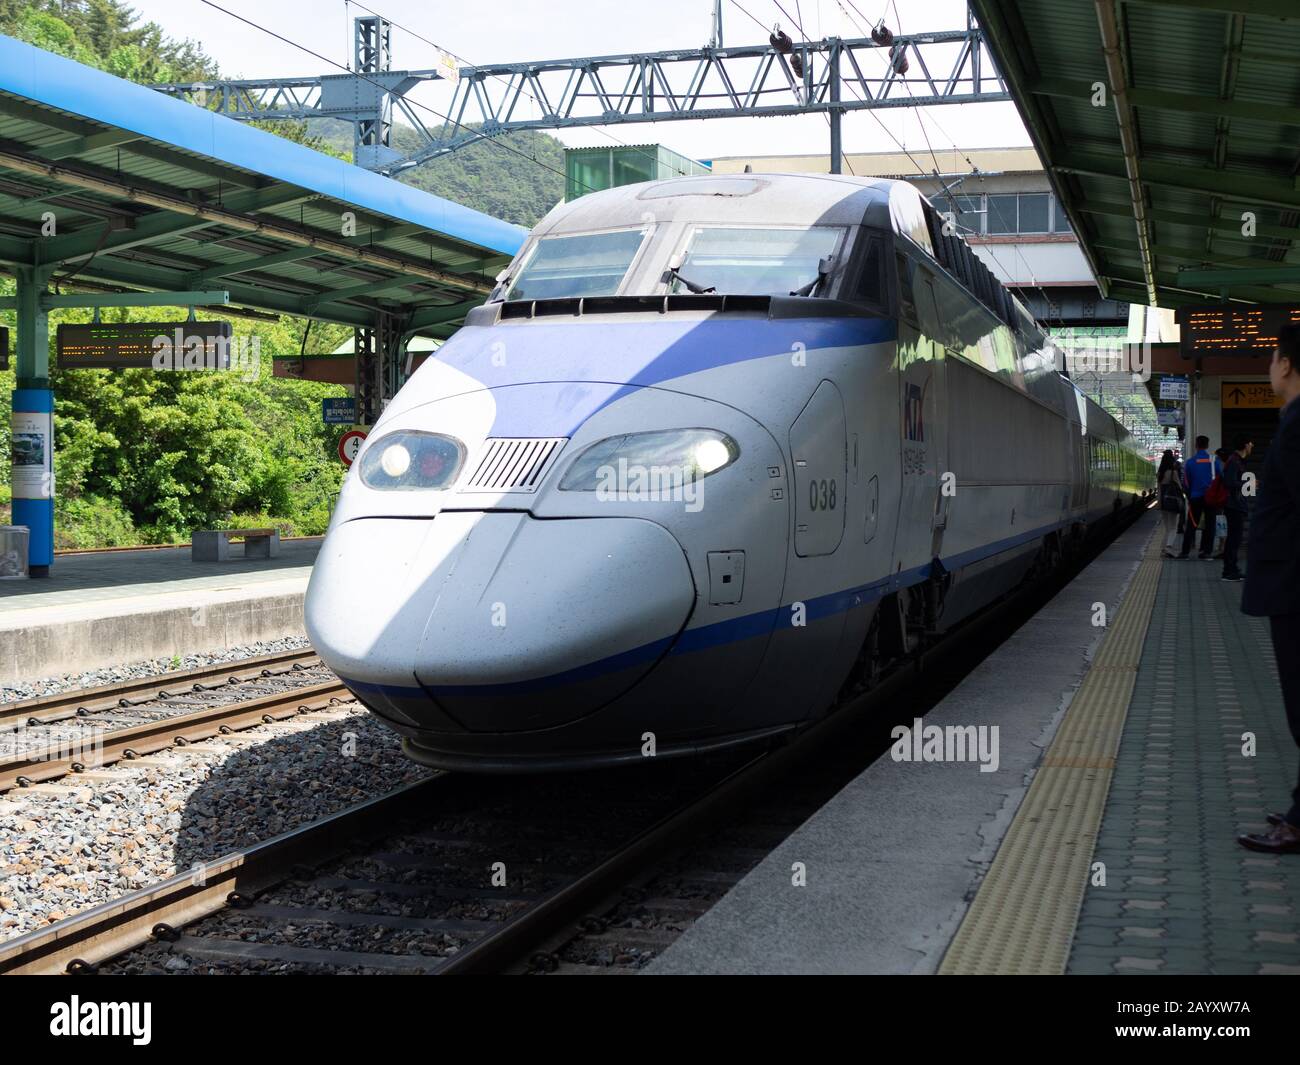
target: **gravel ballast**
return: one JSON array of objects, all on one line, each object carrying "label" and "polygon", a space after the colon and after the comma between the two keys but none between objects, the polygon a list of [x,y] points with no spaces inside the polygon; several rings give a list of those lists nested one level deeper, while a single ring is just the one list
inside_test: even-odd
[{"label": "gravel ballast", "polygon": [[[0,797],[0,939],[12,938],[249,845],[430,774],[401,755],[398,738],[357,704],[346,704],[326,713],[256,728],[109,767],[85,776],[74,775],[48,786],[13,789]],[[299,637],[172,661],[145,663],[36,682],[21,690],[5,689],[6,701],[303,647],[308,643]]]}]

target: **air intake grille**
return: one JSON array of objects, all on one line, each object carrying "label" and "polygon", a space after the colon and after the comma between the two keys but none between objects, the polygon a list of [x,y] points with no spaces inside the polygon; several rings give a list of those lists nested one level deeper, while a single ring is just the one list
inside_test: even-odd
[{"label": "air intake grille", "polygon": [[489,438],[473,473],[463,487],[462,491],[534,492],[540,483],[544,474],[568,438]]}]

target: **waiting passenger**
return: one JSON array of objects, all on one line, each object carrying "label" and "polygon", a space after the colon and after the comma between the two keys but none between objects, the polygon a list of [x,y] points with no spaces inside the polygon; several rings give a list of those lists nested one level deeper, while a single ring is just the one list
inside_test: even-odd
[{"label": "waiting passenger", "polygon": [[1224,550],[1222,580],[1236,582],[1243,580],[1239,567],[1238,557],[1248,505],[1244,492],[1245,478],[1245,460],[1253,451],[1253,443],[1246,435],[1238,435],[1233,444],[1233,450],[1228,453],[1223,469],[1223,481],[1229,497],[1223,509],[1227,525],[1227,533]]},{"label": "waiting passenger", "polygon": [[[1247,554],[1248,562],[1242,606],[1244,613],[1270,618],[1271,635],[1290,732],[1300,747],[1300,326],[1286,325],[1280,331],[1270,367],[1270,384],[1283,403],[1278,429],[1268,449],[1253,513]],[[1300,781],[1292,794],[1292,804],[1286,815],[1270,814],[1268,819],[1273,828],[1267,833],[1240,835],[1239,842],[1248,849],[1273,853],[1300,853]]]},{"label": "waiting passenger", "polygon": [[1163,551],[1164,557],[1175,558],[1173,547],[1179,530],[1180,517],[1185,506],[1185,495],[1183,490],[1181,467],[1171,450],[1164,450],[1158,471],[1158,478],[1160,506],[1165,537]]},{"label": "waiting passenger", "polygon": [[[1228,500],[1228,491],[1224,484],[1223,476],[1226,472],[1226,465],[1231,452],[1226,446],[1215,449],[1216,469],[1219,475],[1217,486],[1213,484],[1207,490],[1205,498],[1206,506],[1215,512],[1214,560],[1223,560],[1227,535],[1227,520],[1224,514]],[[1223,524],[1219,524],[1219,517],[1223,517]]]},{"label": "waiting passenger", "polygon": [[1201,529],[1201,544],[1198,558],[1202,560],[1212,559],[1215,533],[1215,512],[1206,506],[1204,497],[1216,474],[1221,473],[1219,464],[1209,451],[1209,437],[1202,435],[1196,438],[1195,443],[1198,450],[1188,459],[1184,469],[1184,483],[1189,500],[1190,520],[1186,524],[1181,553],[1176,558],[1188,559],[1197,529]]}]

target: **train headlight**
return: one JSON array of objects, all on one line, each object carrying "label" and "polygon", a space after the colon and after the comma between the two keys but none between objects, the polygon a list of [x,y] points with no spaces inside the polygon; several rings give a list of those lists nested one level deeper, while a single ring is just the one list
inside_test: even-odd
[{"label": "train headlight", "polygon": [[392,478],[399,478],[409,469],[411,458],[409,450],[402,443],[393,443],[386,446],[381,454],[380,466],[384,474]]},{"label": "train headlight", "polygon": [[459,440],[443,434],[418,431],[395,431],[376,439],[366,449],[360,460],[359,469],[361,480],[370,488],[382,490],[438,490],[450,486],[459,474],[467,451]]},{"label": "train headlight", "polygon": [[582,452],[566,473],[559,487],[569,491],[627,490],[623,485],[625,478],[640,481],[648,476],[655,481],[669,480],[678,483],[696,480],[720,471],[735,462],[741,453],[737,442],[726,434],[713,429],[691,428],[634,433],[603,439]]},{"label": "train headlight", "polygon": [[733,461],[731,451],[723,440],[712,438],[705,438],[694,445],[692,457],[701,476],[707,475],[723,468]]}]

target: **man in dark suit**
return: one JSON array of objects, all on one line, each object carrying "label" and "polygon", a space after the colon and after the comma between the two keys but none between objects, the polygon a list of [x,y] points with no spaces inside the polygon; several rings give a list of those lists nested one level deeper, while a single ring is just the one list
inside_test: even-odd
[{"label": "man in dark suit", "polygon": [[[1249,615],[1268,616],[1289,726],[1296,743],[1300,747],[1300,326],[1288,325],[1281,329],[1269,369],[1272,387],[1284,402],[1278,428],[1266,455],[1250,529],[1242,610]],[[1249,849],[1271,853],[1300,853],[1300,782],[1296,785],[1288,813],[1269,815],[1270,832],[1242,835],[1237,840]]]}]

